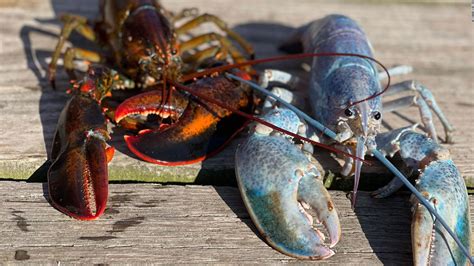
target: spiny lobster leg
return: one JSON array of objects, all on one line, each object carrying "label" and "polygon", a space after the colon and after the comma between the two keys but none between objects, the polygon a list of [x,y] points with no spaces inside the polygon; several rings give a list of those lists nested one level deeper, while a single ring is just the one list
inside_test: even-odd
[{"label": "spiny lobster leg", "polygon": [[[177,92],[170,96],[172,103],[168,106],[161,105],[167,102],[161,98],[162,92],[159,90],[152,92],[135,96],[125,101],[117,108],[115,118],[116,122],[131,114],[145,114],[153,112],[159,115],[161,111],[184,109],[177,116],[177,121],[166,126],[155,129],[142,131],[134,136],[126,136],[125,140],[131,151],[143,160],[162,165],[182,165],[201,161],[222,147],[243,125],[244,119],[235,116],[229,111],[208,103],[194,99],[186,105],[180,100],[184,97]],[[238,82],[232,81],[222,76],[203,78],[189,86],[194,90],[199,91],[236,109],[248,108],[250,104],[248,90]]]},{"label": "spiny lobster leg", "polygon": [[[299,148],[283,136],[272,133],[272,130],[264,126],[257,125],[254,132],[238,149],[236,155],[236,175],[243,200],[252,219],[258,230],[271,246],[283,253],[294,257],[308,259],[326,259],[335,253],[331,249],[339,240],[341,231],[338,216],[331,199],[322,182],[319,173],[316,168]],[[293,112],[287,109],[270,110],[262,119],[292,132],[297,132],[299,119]],[[329,246],[324,243],[324,235],[312,226],[313,221],[311,216],[304,210],[308,205],[316,211],[318,220],[322,222],[329,233],[330,241]]]},{"label": "spiny lobster leg", "polygon": [[105,210],[108,194],[108,173],[107,164],[113,155],[113,148],[107,148],[106,142],[109,138],[104,117],[101,108],[95,100],[81,95],[75,95],[67,103],[60,116],[53,144],[51,158],[53,162],[48,171],[48,179],[49,195],[52,205],[62,212],[72,217],[83,220],[90,220],[98,218]]}]

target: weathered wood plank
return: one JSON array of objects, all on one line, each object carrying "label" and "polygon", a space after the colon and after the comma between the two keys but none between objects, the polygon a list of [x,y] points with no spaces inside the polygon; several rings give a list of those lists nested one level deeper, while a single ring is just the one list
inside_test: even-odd
[{"label": "weathered wood plank", "polygon": [[[188,186],[166,186],[154,184],[111,184],[109,203],[105,215],[96,221],[84,222],[71,219],[52,208],[45,199],[44,184],[4,181],[0,185],[0,259],[4,264],[21,260],[32,264],[43,263],[142,263],[147,262],[170,263],[225,263],[284,262],[296,261],[275,251],[259,238],[240,197],[238,189],[234,187]],[[342,239],[335,249],[337,253],[326,263],[363,264],[409,264],[411,260],[410,227],[411,216],[407,193],[403,193],[391,198],[379,200],[370,198],[368,193],[361,192],[356,213],[352,210],[344,192],[331,191],[331,195],[338,209],[343,231]],[[469,199],[474,204],[474,196]]]},{"label": "weathered wood plank", "polygon": [[[0,261],[7,263],[19,262],[56,264],[60,262],[84,263],[141,263],[145,262],[174,263],[219,263],[292,262],[296,261],[273,250],[258,237],[241,200],[237,189],[233,187],[167,186],[152,184],[111,185],[109,205],[105,215],[97,221],[83,222],[70,219],[53,209],[47,202],[44,184],[32,184],[2,181],[0,185]],[[382,5],[375,1],[356,1],[346,4],[323,1],[303,0],[299,2],[278,0],[258,1],[241,0],[238,5],[231,0],[223,0],[218,2],[185,0],[179,1],[163,0],[164,5],[174,11],[196,6],[203,12],[218,14],[255,46],[258,57],[265,57],[279,54],[275,45],[289,36],[292,28],[331,13],[343,13],[352,17],[362,25],[372,42],[378,59],[388,66],[399,64],[413,65],[416,72],[395,80],[418,79],[432,89],[439,103],[457,129],[455,145],[447,145],[466,180],[474,182],[474,149],[471,145],[474,134],[474,96],[472,75],[474,68],[472,39],[474,30],[467,16],[469,6],[467,2],[434,5],[397,2]],[[70,12],[94,18],[98,10],[96,1],[43,1],[0,1],[0,175],[0,179],[26,179],[45,161],[59,112],[67,98],[64,93],[52,91],[44,78],[47,61],[55,45],[60,28],[56,17],[61,13]],[[343,228],[343,237],[336,249],[337,254],[326,263],[349,264],[411,264],[410,237],[410,214],[407,193],[383,200],[374,200],[362,191],[355,214],[343,192],[331,192],[339,211]],[[131,158],[116,137],[119,152],[110,166],[111,179],[181,182],[218,183],[233,183],[233,153],[238,141],[218,156],[201,164],[175,168],[159,167]],[[418,111],[410,108],[399,115],[388,115],[384,119],[393,129],[407,124],[407,120],[417,121]],[[260,67],[276,67],[295,72],[300,63],[279,63]],[[65,87],[67,80],[61,70],[58,85]],[[73,42],[80,45],[86,45],[83,40],[75,38]],[[230,7],[232,12],[222,11]],[[474,199],[470,196],[471,207]]]},{"label": "weathered wood plank", "polygon": [[[469,7],[468,3],[430,5],[397,3],[383,5],[373,2],[358,1],[347,4],[307,0],[296,3],[289,1],[242,1],[237,5],[230,0],[221,1],[217,4],[206,1],[163,1],[164,5],[174,11],[187,7],[196,6],[203,12],[218,14],[253,44],[259,58],[279,54],[275,46],[290,35],[292,28],[331,13],[343,13],[352,17],[362,25],[372,42],[378,59],[388,66],[404,63],[414,66],[416,72],[396,80],[416,78],[432,89],[439,103],[457,129],[454,145],[448,145],[464,177],[470,181],[474,178],[472,138],[474,139],[474,116],[468,115],[474,111],[472,76],[474,66],[472,39],[474,30],[466,17]],[[58,14],[66,12],[78,13],[93,18],[97,12],[97,1],[8,1],[1,4],[0,13],[0,38],[0,130],[0,178],[17,179],[26,179],[45,161],[58,115],[67,97],[64,93],[52,91],[44,78],[47,61],[55,45],[60,26],[57,20]],[[132,158],[124,147],[120,137],[116,137],[114,144],[119,145],[119,151],[110,166],[110,177],[114,180],[135,180],[214,183],[233,176],[233,153],[238,141],[234,143],[220,155],[202,164],[173,168],[151,165]],[[408,121],[418,121],[418,112],[413,108],[398,115],[387,115],[384,120],[393,128],[406,125]],[[299,69],[299,63],[279,63],[260,67],[276,67],[292,71]],[[66,76],[59,70],[59,86],[66,86]],[[73,42],[80,45],[88,45],[83,40],[75,38]],[[223,7],[232,7],[232,12],[222,13]]]}]

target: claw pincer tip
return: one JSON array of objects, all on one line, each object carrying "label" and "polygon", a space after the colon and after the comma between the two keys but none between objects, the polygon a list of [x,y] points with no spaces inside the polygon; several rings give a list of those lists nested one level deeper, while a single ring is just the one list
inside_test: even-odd
[{"label": "claw pincer tip", "polygon": [[82,220],[90,220],[98,218],[105,210],[108,194],[108,173],[107,164],[112,154],[105,142],[108,138],[105,120],[100,107],[96,101],[81,95],[74,95],[65,106],[60,116],[54,139],[51,157],[52,163],[48,171],[48,179],[49,195],[52,205],[62,212],[74,218]]}]

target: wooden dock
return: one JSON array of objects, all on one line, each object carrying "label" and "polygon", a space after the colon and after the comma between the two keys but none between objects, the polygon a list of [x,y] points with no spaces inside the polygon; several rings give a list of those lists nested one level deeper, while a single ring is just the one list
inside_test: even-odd
[{"label": "wooden dock", "polygon": [[[233,154],[240,140],[235,141],[221,154],[200,164],[180,167],[162,167],[142,162],[130,156],[119,137],[113,139],[118,151],[110,166],[110,180],[122,182],[137,181],[205,184],[207,185],[111,184],[108,208],[103,218],[92,222],[79,222],[66,217],[51,207],[46,200],[47,192],[43,183],[17,182],[28,179],[46,159],[59,113],[68,96],[62,91],[52,91],[45,79],[45,70],[61,28],[57,18],[59,14],[69,12],[94,18],[98,12],[96,0],[78,1],[2,0],[0,6],[0,178],[6,180],[0,182],[0,263],[20,262],[56,264],[60,262],[81,263],[256,263],[292,262],[297,261],[273,250],[258,235],[242,203],[238,190],[234,187]],[[376,58],[387,66],[406,64],[414,67],[414,73],[401,77],[395,77],[394,82],[415,78],[431,88],[440,105],[456,129],[454,144],[446,145],[469,186],[474,188],[474,95],[472,75],[474,71],[474,28],[469,16],[469,2],[412,3],[404,0],[381,5],[378,1],[352,1],[348,4],[308,0],[294,1],[272,0],[250,1],[183,1],[162,0],[163,4],[174,12],[186,7],[198,7],[200,11],[219,15],[255,46],[257,56],[261,58],[279,54],[275,44],[280,43],[291,34],[293,28],[328,14],[339,13],[352,17],[364,28],[375,49]],[[410,208],[407,194],[403,192],[389,199],[375,200],[363,191],[355,213],[351,209],[344,191],[331,191],[342,220],[343,236],[336,248],[336,255],[325,263],[349,264],[407,264],[411,263],[410,224]],[[385,128],[397,128],[420,120],[416,107],[399,113],[385,115]],[[262,65],[259,69],[272,67],[298,72],[300,62]],[[58,87],[67,87],[67,76],[59,69]],[[377,175],[373,180],[387,180],[391,177],[384,172]],[[79,45],[88,43],[76,36],[71,42]],[[372,179],[364,184],[365,189],[373,189]],[[442,129],[436,119],[436,125],[443,139]]]},{"label": "wooden dock", "polygon": [[[21,182],[2,182],[0,188],[0,262],[23,261],[29,263],[85,263],[89,264],[128,263],[162,263],[166,264],[195,263],[262,263],[293,262],[297,261],[272,249],[257,235],[256,230],[242,202],[237,188],[189,185],[183,186],[166,186],[155,184],[111,184],[108,208],[103,217],[94,222],[83,222],[71,219],[52,208],[44,198],[48,195],[41,183],[30,184]],[[326,263],[345,264],[411,264],[410,226],[411,216],[407,192],[388,199],[376,200],[363,191],[359,197],[355,213],[351,208],[345,192],[331,191],[340,218],[343,232],[341,241],[335,248],[336,254]],[[474,200],[471,196],[471,205]]]}]

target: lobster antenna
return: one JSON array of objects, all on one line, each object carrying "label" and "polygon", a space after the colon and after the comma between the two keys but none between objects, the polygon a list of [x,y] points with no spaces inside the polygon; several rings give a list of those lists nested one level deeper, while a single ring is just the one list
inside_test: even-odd
[{"label": "lobster antenna", "polygon": [[352,158],[363,162],[370,165],[370,163],[362,158],[359,158],[351,154],[335,148],[328,146],[305,137],[299,135],[279,127],[272,124],[264,120],[234,108],[228,106],[221,102],[203,94],[196,91],[186,86],[180,84],[170,80],[171,85],[179,89],[187,92],[194,96],[202,99],[234,113],[241,116],[269,127],[273,129],[295,138],[308,142],[314,145],[331,151],[336,153],[340,153]]},{"label": "lobster antenna", "polygon": [[[407,187],[420,201],[438,220],[455,241],[467,258],[470,260],[471,264],[474,264],[474,258],[470,254],[467,248],[462,243],[454,232],[449,227],[445,221],[440,215],[421,194],[408,180],[399,170],[376,149],[372,149],[371,151],[377,159],[381,162],[407,186]],[[230,78],[246,84],[258,91],[273,98],[283,105],[296,113],[308,123],[332,139],[338,141],[335,137],[336,133],[326,127],[316,120],[312,118],[296,107],[282,99],[266,89],[250,81],[241,78],[229,73],[224,74]]]},{"label": "lobster antenna", "polygon": [[287,108],[291,110],[306,121],[306,122],[314,127],[330,138],[336,140],[337,133],[328,128],[318,121],[314,119],[290,103],[282,99],[268,90],[250,81],[241,78],[237,76],[230,73],[226,73],[225,75],[230,78],[246,84],[253,88],[261,93],[271,97]]},{"label": "lobster antenna", "polygon": [[184,82],[215,73],[220,73],[224,71],[245,66],[254,65],[271,62],[280,61],[308,58],[317,57],[342,56],[346,56],[357,57],[369,60],[374,62],[382,68],[387,74],[387,83],[384,89],[381,91],[364,99],[348,104],[346,108],[353,106],[360,103],[377,97],[386,92],[389,87],[391,83],[391,78],[388,70],[381,62],[376,59],[372,57],[360,54],[352,53],[345,53],[330,52],[326,53],[305,53],[272,57],[260,59],[246,61],[244,62],[210,68],[202,71],[190,74],[183,76],[181,81]]}]

